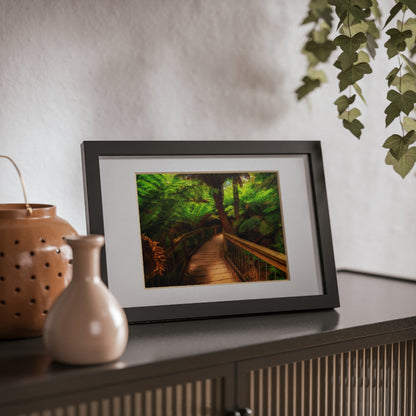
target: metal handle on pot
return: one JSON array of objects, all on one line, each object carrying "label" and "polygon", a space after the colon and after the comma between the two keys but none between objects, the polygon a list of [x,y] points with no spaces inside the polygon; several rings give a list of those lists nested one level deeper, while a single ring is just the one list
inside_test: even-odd
[{"label": "metal handle on pot", "polygon": [[14,166],[19,176],[19,177],[22,187],[27,213],[28,216],[32,215],[33,211],[29,204],[28,205],[27,196],[25,185],[20,171],[18,167],[14,161],[8,156],[4,155],[0,155],[0,158],[5,158],[9,160]]}]

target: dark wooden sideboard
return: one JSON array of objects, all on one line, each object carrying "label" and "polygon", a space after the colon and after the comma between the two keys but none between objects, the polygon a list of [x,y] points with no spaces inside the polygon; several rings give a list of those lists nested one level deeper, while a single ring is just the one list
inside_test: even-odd
[{"label": "dark wooden sideboard", "polygon": [[341,271],[338,275],[341,307],[334,310],[313,311],[136,325],[130,327],[130,338],[126,351],[118,362],[99,366],[71,367],[52,362],[44,349],[40,338],[14,341],[0,341],[0,415],[49,416],[173,416],[224,415],[238,408],[250,408],[255,416],[284,415],[397,415],[416,416],[416,282],[391,279]]}]

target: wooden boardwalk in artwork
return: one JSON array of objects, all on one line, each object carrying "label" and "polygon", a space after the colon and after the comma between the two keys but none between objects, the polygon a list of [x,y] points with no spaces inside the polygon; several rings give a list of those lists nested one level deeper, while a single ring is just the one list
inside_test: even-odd
[{"label": "wooden boardwalk in artwork", "polygon": [[187,270],[188,280],[187,278],[188,284],[216,284],[241,282],[234,274],[231,270],[224,257],[223,238],[223,234],[217,234],[203,244],[191,258],[188,264]]}]

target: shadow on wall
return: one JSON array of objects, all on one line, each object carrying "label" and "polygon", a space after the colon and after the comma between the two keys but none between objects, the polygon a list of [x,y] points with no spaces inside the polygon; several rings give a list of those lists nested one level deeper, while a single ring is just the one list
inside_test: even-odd
[{"label": "shadow on wall", "polygon": [[279,42],[282,18],[278,16],[278,7],[270,1],[260,3],[247,0],[212,1],[160,0],[118,3],[117,11],[108,16],[104,16],[114,8],[111,0],[105,0],[100,9],[104,17],[113,19],[105,38],[98,39],[102,34],[101,30],[92,34],[98,47],[103,53],[97,56],[94,70],[89,72],[92,104],[94,108],[94,137],[103,139],[132,138],[158,139],[249,138],[259,137],[285,113],[285,107],[283,101],[284,65],[278,58]]},{"label": "shadow on wall", "polygon": [[286,2],[241,0],[135,0],[87,2],[83,0],[39,0],[36,4],[30,0],[6,0],[0,4],[0,36],[2,40],[1,68],[6,86],[2,92],[9,98],[8,105],[11,121],[19,114],[25,114],[29,125],[43,137],[45,130],[54,137],[64,137],[70,127],[72,137],[93,138],[249,138],[260,137],[286,110],[282,101],[286,62],[284,52],[287,48],[283,40]]}]

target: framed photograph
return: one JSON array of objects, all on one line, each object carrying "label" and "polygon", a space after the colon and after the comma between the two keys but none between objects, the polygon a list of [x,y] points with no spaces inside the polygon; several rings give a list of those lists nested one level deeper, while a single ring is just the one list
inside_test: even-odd
[{"label": "framed photograph", "polygon": [[82,144],[84,182],[88,233],[103,234],[106,241],[101,260],[101,277],[126,311],[129,323],[330,308],[339,307],[339,301],[320,142],[314,141],[87,141]]}]

